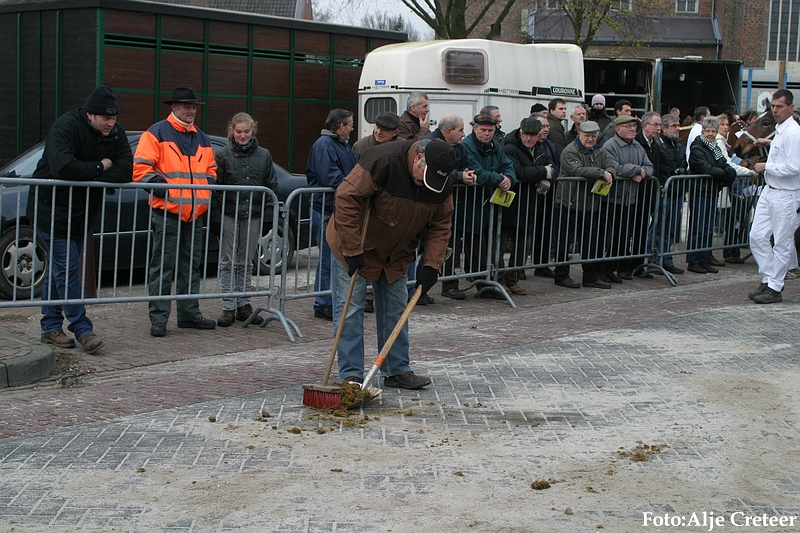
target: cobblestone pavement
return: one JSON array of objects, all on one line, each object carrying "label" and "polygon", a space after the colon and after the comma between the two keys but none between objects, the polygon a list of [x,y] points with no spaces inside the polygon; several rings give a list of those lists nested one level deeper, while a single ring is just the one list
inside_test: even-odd
[{"label": "cobblestone pavement", "polygon": [[[332,337],[329,323],[302,317],[302,308],[290,309],[306,337],[290,344],[277,326],[219,329],[209,333],[172,329],[166,340],[149,338],[143,304],[92,308],[97,327],[111,347],[101,357],[62,352],[60,371],[43,384],[0,391],[2,426],[0,444],[0,529],[12,531],[324,531],[542,531],[709,531],[709,513],[735,531],[800,531],[800,417],[798,410],[800,283],[786,286],[783,305],[755,306],[743,295],[758,282],[752,266],[744,265],[710,276],[680,276],[681,285],[672,289],[663,279],[630,281],[609,291],[561,289],[541,277],[522,282],[531,295],[518,298],[519,309],[488,300],[443,301],[415,310],[411,322],[414,370],[433,377],[433,387],[419,392],[388,390],[362,411],[346,419],[301,406],[301,383],[319,382]],[[25,336],[37,333],[36,314],[0,313],[0,328]],[[683,525],[663,527],[664,514],[684,518]],[[751,525],[764,514],[774,525]],[[531,484],[546,480],[551,488],[534,490]]]}]

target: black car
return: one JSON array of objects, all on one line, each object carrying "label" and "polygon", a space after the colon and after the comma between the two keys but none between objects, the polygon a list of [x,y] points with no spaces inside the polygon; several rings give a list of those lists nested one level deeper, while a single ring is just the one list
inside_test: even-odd
[{"label": "black car", "polygon": [[[34,250],[33,227],[25,212],[29,187],[3,184],[0,211],[0,296],[11,299],[16,294],[18,299],[30,299],[32,287],[36,298],[41,292],[47,261],[47,250],[38,239]],[[149,208],[147,204],[148,193],[143,189],[107,189],[102,216],[98,216],[94,226],[94,248],[98,263],[105,269],[143,268],[148,254],[141,252],[147,245]],[[264,242],[278,245],[276,271],[280,273],[283,245],[288,247],[288,260],[292,261],[297,246],[306,247],[313,243],[308,234],[310,230],[310,217],[307,205],[293,205],[290,214],[290,235],[283,239],[283,219],[277,231],[278,239],[273,239],[274,233],[271,228],[265,228]],[[0,177],[31,178],[44,150],[44,141],[25,152],[0,170]],[[274,165],[278,183],[277,197],[282,203],[295,189],[307,187],[306,175],[290,173],[278,165]],[[271,249],[268,245],[259,249],[261,271],[268,271]],[[227,138],[216,136],[210,136],[215,153],[227,145]],[[141,132],[127,132],[129,143],[135,152]],[[216,238],[209,238],[209,255],[215,257],[218,245]],[[297,239],[293,232],[299,228],[301,235]]]}]

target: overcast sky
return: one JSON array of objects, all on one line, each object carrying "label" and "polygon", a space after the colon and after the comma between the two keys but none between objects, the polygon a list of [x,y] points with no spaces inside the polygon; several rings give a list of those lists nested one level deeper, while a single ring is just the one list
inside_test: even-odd
[{"label": "overcast sky", "polygon": [[322,9],[329,7],[335,12],[333,23],[346,24],[356,26],[360,26],[360,21],[363,15],[368,10],[372,11],[377,10],[395,15],[399,14],[415,28],[420,32],[423,37],[433,38],[433,30],[429,27],[418,17],[414,14],[399,0],[382,0],[378,3],[373,0],[353,0],[352,5],[346,6],[347,0],[319,0],[316,2]]}]

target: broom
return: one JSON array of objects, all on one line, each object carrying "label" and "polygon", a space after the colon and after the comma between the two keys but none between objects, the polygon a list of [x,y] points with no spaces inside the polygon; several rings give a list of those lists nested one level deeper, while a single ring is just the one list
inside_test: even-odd
[{"label": "broom", "polygon": [[[337,386],[328,386],[330,374],[337,351],[339,342],[343,333],[344,325],[358,273],[356,270],[351,277],[340,317],[339,322],[330,355],[321,385],[309,384],[302,385],[304,390],[302,403],[307,406],[325,409],[335,409],[341,406],[342,394],[342,388]],[[363,251],[369,219],[369,207],[366,212],[362,229],[361,246]]]}]

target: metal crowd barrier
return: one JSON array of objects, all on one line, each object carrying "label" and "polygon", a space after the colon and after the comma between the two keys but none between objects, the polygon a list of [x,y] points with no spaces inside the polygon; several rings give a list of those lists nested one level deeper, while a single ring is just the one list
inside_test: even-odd
[{"label": "metal crowd barrier", "polygon": [[[335,194],[332,188],[304,188],[293,191],[282,205],[271,190],[259,187],[141,184],[114,185],[55,181],[15,178],[0,178],[2,234],[0,289],[0,308],[78,303],[91,304],[190,299],[218,299],[224,296],[267,297],[266,305],[255,306],[256,314],[266,313],[262,327],[273,320],[279,320],[291,341],[302,334],[296,323],[287,317],[286,302],[330,294],[330,289],[315,287],[319,248],[311,227],[309,208],[311,194]],[[642,270],[660,269],[672,285],[678,284],[673,276],[663,270],[662,260],[675,255],[747,246],[755,198],[732,195],[729,206],[716,202],[721,190],[708,176],[671,176],[662,189],[654,179],[639,183],[617,178],[615,187],[628,189],[634,201],[616,203],[591,192],[595,180],[572,177],[558,177],[556,187],[543,196],[528,184],[521,184],[510,209],[489,202],[492,191],[480,185],[454,186],[453,236],[440,281],[463,280],[480,291],[499,290],[513,308],[515,304],[503,287],[505,280],[525,270],[579,264],[602,268]],[[250,289],[233,293],[221,289],[218,239],[209,231],[207,214],[191,224],[192,233],[200,226],[200,288],[197,294],[151,294],[134,273],[136,268],[151,265],[153,224],[166,223],[163,211],[153,211],[146,202],[150,189],[210,189],[222,195],[238,194],[238,202],[251,202],[256,192],[257,204],[249,206],[261,216],[244,220],[222,218],[221,232],[229,222],[259,226],[258,250],[246,250],[246,256],[257,256]],[[80,295],[42,301],[37,294],[50,270],[52,258],[48,253],[56,227],[41,228],[25,214],[29,185],[42,186],[37,194],[54,194],[51,185],[66,186],[71,199],[102,187],[101,211],[80,260],[81,286]],[[152,274],[164,273],[163,262]]]},{"label": "metal crowd barrier", "polygon": [[[78,186],[69,181],[22,178],[0,178],[0,219],[3,225],[2,246],[2,274],[0,278],[0,308],[46,305],[94,304],[194,299],[219,299],[223,297],[268,297],[267,305],[257,307],[246,326],[262,311],[267,314],[261,327],[273,320],[280,320],[289,339],[300,333],[298,326],[275,307],[277,247],[273,245],[274,233],[269,230],[278,226],[280,212],[278,199],[271,190],[261,187],[235,187],[218,185],[118,184],[83,182]],[[262,236],[258,241],[258,250],[245,249],[244,256],[256,258],[250,287],[238,292],[224,291],[221,286],[218,238],[209,229],[209,212],[189,223],[187,235],[180,235],[186,224],[179,225],[176,244],[192,235],[188,265],[179,262],[177,250],[153,250],[153,230],[165,228],[169,218],[177,220],[177,216],[159,209],[153,210],[147,202],[149,192],[155,189],[172,190],[171,198],[183,208],[184,202],[212,202],[176,191],[211,189],[223,203],[235,194],[234,209],[247,202],[255,218],[221,217],[217,233],[223,234],[233,222],[235,230],[249,231],[254,224]],[[45,299],[38,298],[43,286],[52,286],[53,255],[49,253],[59,234],[71,234],[73,220],[87,220],[89,200],[100,203],[99,214],[87,236],[79,262],[79,290]],[[147,283],[152,276],[171,276],[172,285],[178,285],[178,269],[193,268],[195,259],[199,259],[200,280],[189,281],[196,293],[176,289],[169,294],[149,294]],[[69,206],[66,228],[56,226],[55,216],[45,228],[38,225],[38,200],[51,203],[66,193]],[[69,286],[74,277],[75,259],[67,254],[64,285]],[[138,282],[136,271],[141,268],[149,270],[144,285]],[[87,206],[82,214],[71,212],[76,199]],[[35,195],[31,214],[27,209],[29,190]],[[163,260],[170,256],[176,257],[172,264]],[[158,254],[160,260],[154,261],[153,254]]]},{"label": "metal crowd barrier", "polygon": [[[653,245],[653,263],[660,265],[664,258],[684,254],[707,254],[715,250],[724,250],[749,247],[749,234],[757,201],[757,186],[750,183],[749,178],[738,178],[731,188],[723,188],[708,175],[681,175],[670,177],[663,186],[660,200],[662,213],[656,230],[657,239]],[[668,279],[673,286],[678,284],[673,275],[666,273]]]},{"label": "metal crowd barrier", "polygon": [[608,197],[591,192],[597,181],[578,177],[559,177],[554,188],[544,194],[538,194],[535,184],[521,183],[517,188],[516,207],[498,208],[500,225],[499,242],[494,257],[498,279],[515,279],[521,271],[575,264],[592,264],[596,269],[638,271],[648,254],[646,247],[648,229],[651,219],[657,219],[659,188],[656,179],[650,179],[637,183],[630,179],[616,178],[614,187],[624,193],[619,199],[614,196],[614,189]]}]

